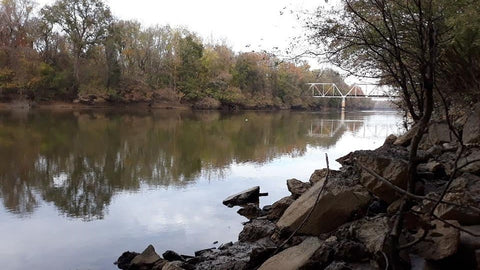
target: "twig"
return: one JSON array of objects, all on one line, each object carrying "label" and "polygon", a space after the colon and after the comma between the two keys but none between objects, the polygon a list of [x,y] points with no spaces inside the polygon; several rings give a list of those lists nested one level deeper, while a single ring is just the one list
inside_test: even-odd
[{"label": "twig", "polygon": [[381,253],[383,256],[386,264],[385,269],[386,270],[390,269],[389,268],[389,261],[387,255],[386,256],[385,252],[381,251]]},{"label": "twig", "polygon": [[[393,184],[387,179],[381,176],[372,170],[368,168],[361,163],[357,161],[356,163],[364,170],[373,176],[377,179],[401,194],[417,200],[425,200],[435,202],[438,200],[424,196],[416,195],[405,190]],[[462,205],[451,202],[443,201],[443,200],[439,203],[443,204],[460,208],[473,211],[480,213],[480,209],[476,207]]]},{"label": "twig", "polygon": [[462,228],[462,227],[456,225],[446,220],[441,218],[434,214],[434,215],[431,216],[438,220],[458,230],[468,234],[475,237],[480,237],[480,234],[477,234],[470,231]]},{"label": "twig", "polygon": [[415,245],[424,240],[427,235],[429,231],[428,229],[424,229],[424,231],[422,235],[417,239],[411,242],[401,246],[398,249],[400,250],[407,249]]},{"label": "twig", "polygon": [[460,146],[460,150],[459,150],[454,162],[454,167],[453,171],[450,175],[449,180],[443,190],[440,196],[430,211],[430,215],[433,215],[436,209],[440,204],[443,200],[448,191],[448,190],[455,179],[455,176],[458,170],[458,162],[464,150],[464,146],[462,142],[461,142]]},{"label": "twig", "polygon": [[307,215],[302,222],[291,234],[275,251],[274,254],[278,253],[278,252],[284,245],[290,241],[293,237],[306,223],[311,216],[315,209],[317,205],[321,195],[323,192],[329,180],[330,171],[329,164],[328,154],[327,153],[325,154],[326,158],[327,172],[325,178],[325,180],[318,194],[317,195],[315,202],[313,206],[310,210]]},{"label": "twig", "polygon": [[458,170],[460,170],[473,163],[478,162],[480,161],[480,159],[473,159],[475,160],[468,161],[464,164],[463,165],[458,167]]}]

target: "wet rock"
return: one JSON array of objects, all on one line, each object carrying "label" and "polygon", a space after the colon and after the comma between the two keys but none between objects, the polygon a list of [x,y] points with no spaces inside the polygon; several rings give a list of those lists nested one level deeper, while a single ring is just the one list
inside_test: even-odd
[{"label": "wet rock", "polygon": [[257,205],[258,204],[252,203],[248,203],[247,205],[241,208],[237,211],[237,213],[249,219],[252,219],[258,217],[261,213],[262,212]]},{"label": "wet rock", "polygon": [[396,141],[395,140],[394,145],[403,146],[408,146],[413,138],[416,134],[418,130],[418,126],[414,126],[404,134],[398,137]]},{"label": "wet rock", "polygon": [[279,219],[283,214],[288,207],[294,202],[294,199],[290,196],[286,197],[285,197],[274,203],[270,212],[268,215],[268,219],[273,220]]},{"label": "wet rock", "polygon": [[274,223],[268,220],[263,219],[261,220],[255,219],[245,225],[243,229],[240,233],[239,236],[239,241],[244,242],[253,242],[260,239],[265,237],[270,236],[274,233],[276,227]]},{"label": "wet rock", "polygon": [[203,255],[203,260],[196,264],[194,268],[201,270],[215,270],[246,269],[250,259],[250,255],[253,249],[263,246],[259,243],[251,243],[237,242],[229,246],[224,249],[217,251],[212,251],[209,255],[208,253]]},{"label": "wet rock", "polygon": [[[397,158],[390,155],[374,151],[357,151],[356,156],[357,160],[363,165],[388,180],[393,184],[401,188],[405,189],[408,181],[408,164],[403,160]],[[399,195],[390,187],[383,182],[377,179],[365,170],[362,170],[360,177],[360,182],[371,192],[388,203],[390,203],[399,198]]]},{"label": "wet rock", "polygon": [[316,237],[310,237],[306,239],[299,245],[286,249],[272,257],[262,264],[259,269],[262,270],[295,269],[298,269],[303,266],[308,262],[310,258],[321,245],[322,242]]},{"label": "wet rock", "polygon": [[170,250],[166,250],[162,255],[163,258],[168,261],[185,261],[185,259],[180,255],[174,251]]},{"label": "wet rock", "polygon": [[223,204],[229,207],[232,207],[236,205],[244,205],[248,203],[258,203],[259,199],[260,192],[260,188],[261,187],[257,186],[243,191],[234,195],[230,196],[223,201]]},{"label": "wet rock", "polygon": [[[346,183],[342,183],[340,179],[332,179],[327,186],[321,195],[315,208],[312,214],[299,231],[299,233],[314,235],[319,235],[323,233],[330,232],[350,219],[353,213],[366,207],[371,198],[364,188],[358,185],[350,186]],[[313,185],[312,187],[289,206],[277,223],[277,226],[281,229],[286,229],[293,232],[303,221],[315,204],[317,196],[321,189],[324,181],[320,181]]]},{"label": "wet rock", "polygon": [[[458,230],[452,227],[447,225],[440,221],[436,220],[431,223],[435,226],[435,229],[429,231],[424,241],[420,242],[413,248],[416,253],[420,256],[426,259],[431,260],[438,260],[446,258],[456,253],[459,245],[460,235]],[[447,221],[455,225],[459,226],[458,222],[453,220],[449,220]],[[417,232],[416,238],[420,237],[423,232]]]},{"label": "wet rock", "polygon": [[294,178],[292,179],[287,180],[287,185],[288,189],[291,193],[294,198],[298,198],[299,197],[308,190],[311,186],[311,184],[303,182]]},{"label": "wet rock", "polygon": [[133,258],[130,264],[131,269],[138,269],[152,267],[157,261],[161,260],[161,258],[155,251],[154,247],[150,244],[142,253]]},{"label": "wet rock", "polygon": [[474,107],[472,112],[468,117],[466,122],[463,128],[463,133],[462,138],[464,143],[467,144],[476,144],[480,143],[480,103],[477,103]]},{"label": "wet rock", "polygon": [[120,269],[129,269],[131,261],[140,253],[127,251],[128,252],[124,252],[117,260],[117,261],[113,263]]},{"label": "wet rock", "polygon": [[[320,181],[324,181],[323,180],[326,176],[328,171],[326,168],[324,169],[315,170],[313,174],[311,176],[309,180],[309,181],[312,185]],[[341,171],[331,170],[330,171],[330,177],[336,177],[340,172]]]},{"label": "wet rock", "polygon": [[[472,174],[467,173],[455,179],[444,198],[444,201],[456,203],[462,205],[467,205],[480,206],[480,177]],[[480,224],[480,215],[477,211],[465,209],[442,204],[436,208],[435,214],[444,219],[452,219],[456,220],[463,225],[469,225]]]}]

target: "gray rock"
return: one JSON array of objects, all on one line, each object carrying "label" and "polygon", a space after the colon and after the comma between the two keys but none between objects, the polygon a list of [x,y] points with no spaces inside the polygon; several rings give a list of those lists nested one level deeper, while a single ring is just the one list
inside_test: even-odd
[{"label": "gray rock", "polygon": [[259,208],[257,204],[253,203],[248,203],[248,204],[238,210],[237,213],[249,219],[252,219],[257,217],[261,214],[261,210]]},{"label": "gray rock", "polygon": [[174,251],[170,250],[166,250],[162,255],[163,258],[168,261],[185,261],[185,259],[180,255]]},{"label": "gray rock", "polygon": [[[435,226],[435,229],[429,231],[424,241],[421,242],[414,246],[413,249],[418,255],[426,259],[431,260],[438,260],[446,258],[456,253],[458,249],[460,240],[460,234],[458,230],[452,227],[447,225],[440,221],[436,220],[431,223]],[[458,222],[453,220],[449,220],[449,222],[455,225],[459,226]],[[423,232],[417,232],[416,238],[420,237]]]},{"label": "gray rock", "polygon": [[260,187],[256,185],[256,187],[251,188],[230,196],[223,201],[223,204],[229,207],[232,207],[236,205],[244,205],[248,203],[257,203],[259,200],[260,191]]},{"label": "gray rock", "polygon": [[298,198],[299,197],[308,190],[311,186],[311,184],[309,183],[305,183],[301,181],[294,178],[292,179],[287,180],[287,186],[289,191],[290,191],[294,198]]},{"label": "gray rock", "polygon": [[268,220],[266,220],[262,219],[262,220],[255,219],[250,222],[246,224],[241,232],[240,231],[239,237],[239,241],[244,242],[253,242],[265,237],[271,236],[274,232],[276,227],[274,223]]},{"label": "gray rock", "polygon": [[467,172],[471,173],[478,174],[480,173],[480,149],[476,148],[471,150],[469,154],[465,157],[460,159],[458,163],[458,165],[461,169],[459,170],[462,172]]},{"label": "gray rock", "polygon": [[131,261],[140,253],[127,251],[128,252],[124,252],[117,260],[117,261],[113,263],[120,269],[129,269]]},{"label": "gray rock", "polygon": [[305,239],[301,244],[287,249],[281,252],[270,258],[264,263],[260,266],[259,270],[267,270],[290,269],[298,269],[303,266],[308,262],[310,258],[321,245],[322,242],[316,237],[310,237]]},{"label": "gray rock", "polygon": [[[324,169],[315,170],[313,174],[311,176],[309,180],[309,181],[312,185],[318,182],[323,180],[326,176],[328,171],[326,168]],[[330,171],[330,177],[336,177],[340,172],[341,171],[331,170]]]},{"label": "gray rock", "polygon": [[[366,167],[388,180],[393,184],[401,188],[405,189],[408,181],[408,165],[405,161],[389,155],[373,151],[359,151],[355,153],[358,161]],[[386,202],[391,203],[400,197],[392,188],[363,169],[361,173],[360,181],[368,190]]]},{"label": "gray rock", "polygon": [[404,134],[398,137],[396,141],[395,140],[394,145],[403,146],[408,146],[413,138],[416,134],[418,130],[418,126],[414,126],[410,129]]},{"label": "gray rock", "polygon": [[[453,182],[444,198],[444,201],[456,203],[462,205],[473,205],[478,207],[480,204],[480,177],[472,174],[467,173],[456,179]],[[435,214],[444,219],[451,219],[456,220],[463,225],[471,225],[480,224],[480,217],[479,213],[473,210],[469,210],[451,206],[444,204],[440,204],[436,209]]]},{"label": "gray rock", "polygon": [[279,219],[283,214],[288,207],[294,202],[294,199],[290,196],[289,196],[281,199],[273,204],[270,212],[268,215],[268,219],[273,220]]},{"label": "gray rock", "polygon": [[463,134],[462,138],[464,143],[467,144],[476,144],[480,143],[480,103],[477,103],[474,107],[472,112],[468,117],[463,129]]},{"label": "gray rock", "polygon": [[446,121],[443,121],[439,122],[431,122],[428,128],[427,140],[429,144],[434,145],[439,145],[453,141],[455,138],[451,131],[450,130],[448,125]]},{"label": "gray rock", "polygon": [[393,145],[394,143],[398,138],[396,135],[392,134],[391,134],[385,139],[384,144],[385,145]]},{"label": "gray rock", "polygon": [[131,266],[133,269],[145,267],[150,266],[150,267],[154,265],[157,261],[161,260],[161,258],[155,251],[154,247],[150,244],[143,252],[135,257],[131,262]]},{"label": "gray rock", "polygon": [[[349,186],[345,183],[341,183],[341,179],[331,179],[331,180],[319,198],[318,203],[310,217],[299,231],[299,233],[314,235],[319,235],[333,230],[347,221],[351,217],[354,212],[366,207],[371,198],[367,191],[359,185]],[[321,189],[324,181],[320,181],[313,185],[312,187],[289,206],[277,223],[277,226],[281,229],[286,229],[293,232],[303,221],[315,204],[317,196]]]},{"label": "gray rock", "polygon": [[184,270],[183,265],[183,263],[179,261],[171,261],[173,262],[168,262],[163,266],[162,270]]},{"label": "gray rock", "polygon": [[368,250],[373,254],[377,252],[382,251],[384,242],[390,231],[389,223],[387,217],[381,217],[383,218],[366,219],[360,220],[352,224],[353,229],[356,239],[365,245]]}]

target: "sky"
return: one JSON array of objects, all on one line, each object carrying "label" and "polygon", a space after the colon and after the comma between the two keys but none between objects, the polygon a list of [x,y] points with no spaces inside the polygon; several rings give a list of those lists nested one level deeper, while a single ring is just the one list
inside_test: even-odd
[{"label": "sky", "polygon": [[[271,50],[275,48],[286,49],[289,45],[292,37],[302,33],[302,24],[297,18],[296,11],[307,10],[313,11],[320,4],[325,2],[321,0],[246,0],[240,1],[218,0],[134,0],[105,0],[116,17],[123,19],[134,19],[139,21],[145,26],[169,24],[173,26],[185,26],[190,30],[196,32],[207,41],[225,42],[232,47],[234,51]],[[40,5],[51,4],[55,0],[36,0]]]}]

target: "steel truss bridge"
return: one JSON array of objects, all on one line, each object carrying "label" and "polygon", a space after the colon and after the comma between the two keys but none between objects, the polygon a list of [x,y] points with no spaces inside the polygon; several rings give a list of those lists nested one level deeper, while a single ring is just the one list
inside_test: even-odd
[{"label": "steel truss bridge", "polygon": [[393,99],[398,98],[393,88],[382,85],[370,84],[355,84],[350,88],[348,92],[344,94],[339,89],[335,83],[307,83],[311,92],[312,96],[318,98],[339,98],[343,99],[350,98],[370,98],[389,99]]}]

